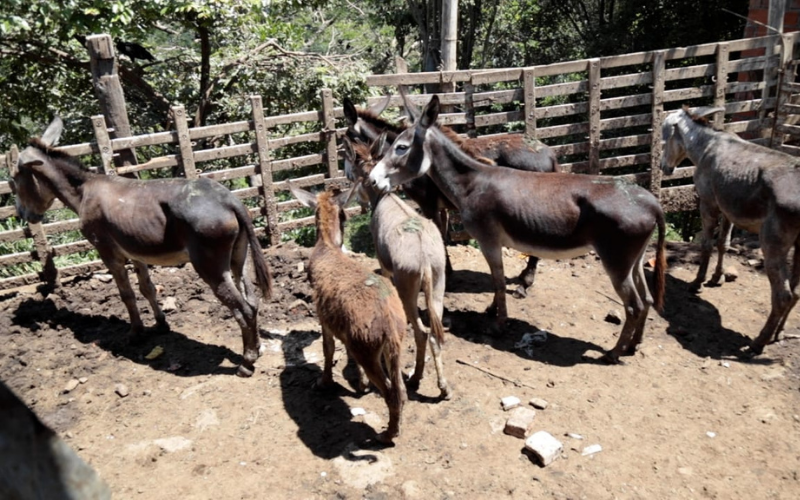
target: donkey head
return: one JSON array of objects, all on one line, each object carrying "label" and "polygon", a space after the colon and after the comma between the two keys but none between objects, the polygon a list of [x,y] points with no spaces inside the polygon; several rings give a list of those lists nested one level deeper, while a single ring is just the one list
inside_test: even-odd
[{"label": "donkey head", "polygon": [[687,149],[690,145],[692,128],[697,126],[695,122],[717,112],[725,112],[725,108],[715,107],[703,107],[691,109],[685,106],[681,109],[674,111],[666,117],[662,126],[662,150],[661,169],[667,175],[671,175],[676,167],[687,157]]},{"label": "donkey head", "polygon": [[390,103],[391,96],[386,96],[385,100],[368,108],[369,109],[359,111],[351,100],[346,97],[343,100],[343,107],[344,115],[348,125],[345,136],[352,140],[360,140],[366,142],[371,142],[376,140],[381,133],[390,124],[379,117]]},{"label": "donkey head", "polygon": [[290,191],[301,204],[315,210],[316,233],[317,245],[321,241],[339,248],[343,245],[344,225],[347,218],[345,208],[352,198],[360,183],[355,183],[348,191],[342,191],[336,188],[316,194],[295,186],[287,180]]},{"label": "donkey head", "polygon": [[425,143],[429,129],[435,125],[440,109],[438,96],[434,95],[425,107],[414,124],[400,134],[386,152],[381,160],[373,169],[369,176],[370,184],[382,192],[388,191],[392,188],[424,175],[428,172],[431,166],[430,152]]},{"label": "donkey head", "polygon": [[57,115],[47,128],[41,138],[32,140],[32,144],[20,153],[17,167],[12,174],[13,183],[16,193],[16,210],[19,217],[31,223],[36,223],[40,222],[56,197],[49,185],[44,174],[52,161],[46,151],[57,143],[63,130],[63,122]]}]

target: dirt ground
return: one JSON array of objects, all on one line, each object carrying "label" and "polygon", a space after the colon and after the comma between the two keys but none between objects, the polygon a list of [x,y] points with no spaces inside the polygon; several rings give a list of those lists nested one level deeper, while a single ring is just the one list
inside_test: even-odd
[{"label": "dirt ground", "polygon": [[[531,294],[523,300],[509,296],[509,328],[503,335],[491,336],[485,310],[492,298],[488,269],[479,251],[467,246],[449,247],[455,270],[445,301],[445,315],[451,326],[444,349],[446,371],[455,397],[440,402],[431,364],[417,394],[410,394],[396,446],[381,449],[370,442],[387,423],[388,411],[376,393],[355,394],[352,369],[340,347],[333,375],[340,386],[330,394],[312,388],[322,366],[321,339],[304,270],[309,250],[288,243],[266,250],[275,277],[275,298],[261,307],[260,328],[267,350],[251,380],[234,376],[242,348],[238,326],[189,267],[153,270],[163,303],[175,306],[167,314],[172,332],[156,333],[142,345],[126,345],[127,315],[114,285],[103,274],[72,280],[45,299],[32,288],[0,293],[0,377],[100,473],[118,499],[258,499],[607,498],[675,499],[680,498],[800,499],[800,347],[797,310],[787,322],[787,339],[767,347],[763,355],[747,362],[735,356],[758,332],[770,308],[768,283],[753,243],[733,245],[726,262],[738,271],[738,279],[693,296],[686,289],[696,270],[696,251],[690,244],[670,244],[665,315],[650,314],[642,348],[622,366],[608,366],[595,360],[615,343],[619,326],[605,320],[610,310],[622,311],[598,260],[591,255],[569,261],[543,261]],[[546,409],[537,411],[531,431],[545,430],[563,443],[563,454],[544,468],[524,451],[524,440],[503,433],[508,416],[499,403],[505,396],[517,396],[525,406],[534,397],[548,401]],[[505,259],[510,291],[525,261],[509,250]],[[546,342],[523,345],[523,335],[545,329]],[[413,362],[413,336],[407,335],[404,358],[408,372]],[[582,456],[583,448],[599,443],[603,450]],[[376,260],[354,254],[365,265],[377,269]],[[138,298],[146,320],[153,323],[144,299]],[[155,360],[146,358],[157,345],[164,350]],[[352,416],[353,408],[363,408],[365,415]]]}]

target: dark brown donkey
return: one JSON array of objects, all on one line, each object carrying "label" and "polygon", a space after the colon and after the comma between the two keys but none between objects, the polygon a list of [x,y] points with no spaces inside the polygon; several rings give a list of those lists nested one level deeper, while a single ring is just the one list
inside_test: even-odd
[{"label": "dark brown donkey", "polygon": [[264,298],[271,296],[271,277],[246,208],[227,188],[212,180],[165,179],[145,181],[88,172],[74,159],[53,148],[63,129],[63,123],[57,117],[48,127],[42,138],[32,140],[31,145],[20,154],[19,166],[13,177],[17,193],[16,207],[20,218],[38,223],[56,198],[78,214],[81,232],[96,248],[102,260],[113,276],[130,317],[132,341],[140,336],[144,329],[125,267],[126,260],[131,259],[138,277],[140,291],[149,301],[159,328],[168,329],[165,317],[159,306],[147,265],[178,265],[189,261],[220,301],[230,309],[241,328],[244,347],[243,360],[236,373],[241,376],[251,376],[261,349],[257,325],[259,301],[252,284],[243,273],[249,249],[254,264],[257,282]]},{"label": "dark brown donkey", "polygon": [[[508,134],[470,138],[462,138],[449,127],[437,125],[448,138],[459,145],[466,153],[487,164],[503,166],[525,171],[546,172],[559,172],[560,167],[553,150],[540,141],[527,139],[521,134]],[[354,141],[360,141],[371,145],[384,131],[390,144],[407,127],[392,123],[380,117],[380,113],[384,110],[389,101],[368,109],[359,109],[346,97],[343,102],[345,118],[348,123],[347,137]],[[447,210],[456,208],[428,177],[422,176],[408,181],[401,186],[406,195],[418,204],[423,215],[432,220],[439,228],[445,241],[447,241],[448,214]],[[515,292],[517,296],[524,297],[527,293],[527,289],[533,284],[538,260],[537,256],[529,256],[527,265],[519,277],[521,283]],[[447,262],[447,270],[448,276],[453,271],[448,255]],[[346,159],[345,170],[349,178],[351,170]],[[411,112],[416,112],[410,104],[406,99],[406,107]]]},{"label": "dark brown donkey", "polygon": [[[414,125],[400,134],[370,175],[370,181],[384,192],[413,178],[427,174],[459,210],[466,229],[478,242],[491,270],[496,295],[489,310],[497,312],[497,326],[502,328],[507,318],[502,247],[510,247],[538,257],[556,259],[571,258],[595,250],[625,308],[626,318],[616,346],[603,357],[609,362],[616,363],[621,355],[631,355],[641,341],[649,307],[654,303],[658,310],[662,310],[665,284],[664,215],[656,198],[643,188],[611,177],[554,173],[529,172],[499,167],[489,167],[469,156],[443,134],[435,124],[439,111],[439,99],[434,95]],[[652,234],[657,227],[658,233],[654,301],[647,286],[642,263]]]}]

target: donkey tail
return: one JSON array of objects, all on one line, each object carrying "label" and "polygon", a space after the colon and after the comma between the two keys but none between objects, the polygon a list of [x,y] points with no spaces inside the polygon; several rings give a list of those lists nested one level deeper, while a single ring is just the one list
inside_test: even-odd
[{"label": "donkey tail", "polygon": [[265,259],[259,242],[255,233],[255,229],[252,220],[243,205],[237,204],[235,210],[240,226],[245,228],[255,269],[257,283],[264,299],[269,300],[272,295],[272,277],[270,269]]},{"label": "donkey tail", "polygon": [[442,319],[438,316],[434,306],[431,271],[430,268],[423,273],[423,290],[428,311],[430,324],[432,332],[436,341],[439,346],[443,345],[445,340],[444,335],[444,328],[442,323]]},{"label": "donkey tail", "polygon": [[666,231],[665,224],[665,217],[662,210],[658,210],[657,222],[658,226],[658,234],[656,260],[654,268],[655,277],[654,304],[655,308],[658,312],[663,314],[665,295],[665,286],[666,281],[665,276],[666,265],[665,242],[665,235]]}]

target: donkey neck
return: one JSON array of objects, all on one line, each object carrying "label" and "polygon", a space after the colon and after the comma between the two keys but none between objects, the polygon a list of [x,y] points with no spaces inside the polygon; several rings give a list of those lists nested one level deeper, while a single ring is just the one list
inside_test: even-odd
[{"label": "donkey neck", "polygon": [[36,172],[36,176],[41,182],[45,182],[60,201],[75,212],[79,214],[79,209],[83,196],[83,186],[88,180],[97,175],[87,171],[69,161],[61,159],[54,159],[47,163],[47,167]]},{"label": "donkey neck", "polygon": [[699,125],[693,122],[689,122],[689,126],[680,128],[685,146],[686,154],[689,159],[695,166],[699,166],[708,149],[710,143],[721,138],[723,133],[707,126]]},{"label": "donkey neck", "polygon": [[428,174],[436,185],[457,209],[462,210],[461,202],[471,191],[477,176],[486,169],[485,165],[462,151],[460,147],[450,140],[438,128],[432,127],[426,131],[424,147],[432,165],[428,170]]}]

